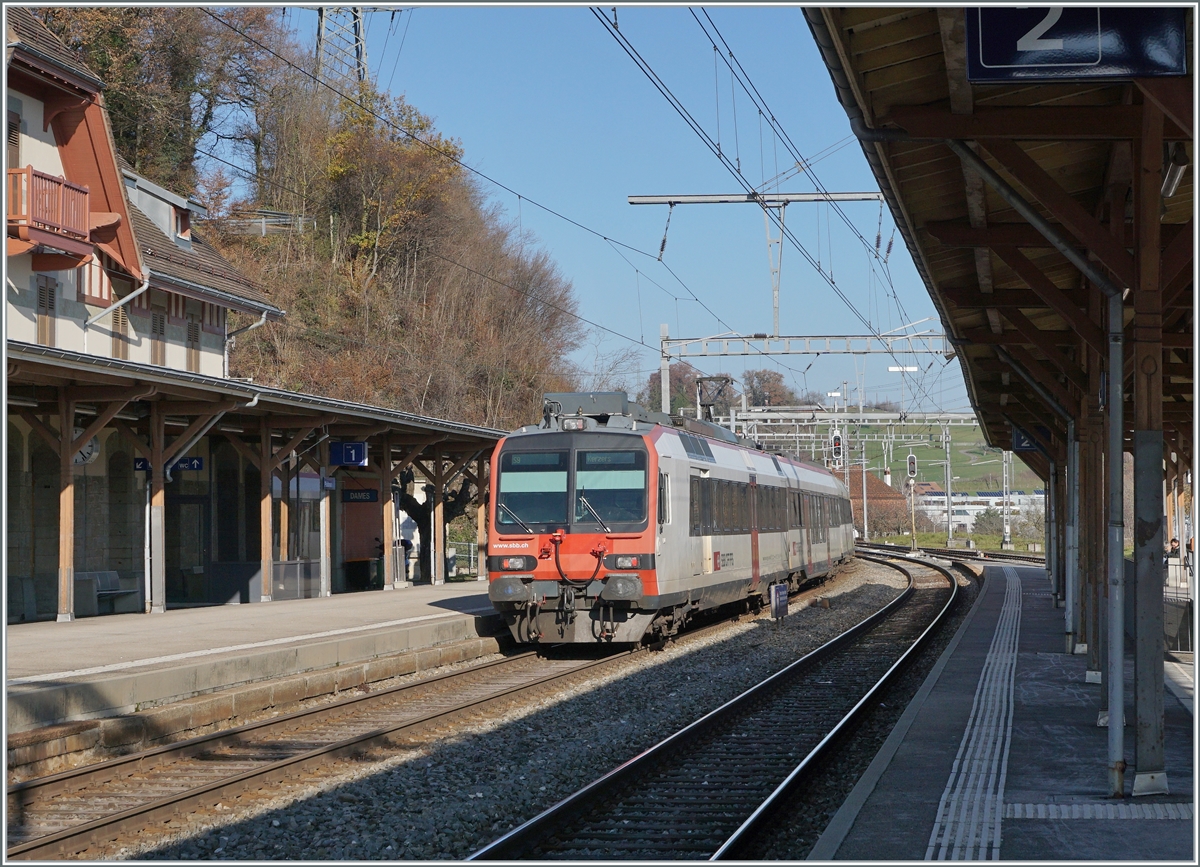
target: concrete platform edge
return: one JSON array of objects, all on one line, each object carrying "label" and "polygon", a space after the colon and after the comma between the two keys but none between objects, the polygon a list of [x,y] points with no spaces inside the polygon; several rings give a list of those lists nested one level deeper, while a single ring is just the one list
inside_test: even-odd
[{"label": "concrete platform edge", "polygon": [[7,765],[10,783],[116,757],[134,751],[181,740],[238,725],[252,715],[272,708],[287,713],[305,699],[318,698],[397,676],[417,673],[444,665],[475,659],[501,651],[501,639],[494,636],[478,636],[431,647],[424,647],[315,672],[300,673],[266,682],[241,684],[137,712],[51,724],[7,734]]},{"label": "concrete platform edge", "polygon": [[11,734],[74,721],[102,719],[151,709],[222,691],[299,675],[309,675],[367,664],[380,659],[405,654],[495,634],[503,625],[497,616],[482,616],[439,625],[437,629],[399,630],[387,634],[334,639],[313,645],[283,648],[222,660],[211,660],[163,669],[116,675],[101,679],[72,683],[14,685],[7,690],[7,732]]},{"label": "concrete platform edge", "polygon": [[982,585],[970,611],[907,707],[883,745],[813,847],[806,859],[816,861],[832,861],[853,826],[858,815],[899,748],[929,695],[937,684],[945,667],[957,648],[963,635],[968,631],[978,611],[983,595]]}]

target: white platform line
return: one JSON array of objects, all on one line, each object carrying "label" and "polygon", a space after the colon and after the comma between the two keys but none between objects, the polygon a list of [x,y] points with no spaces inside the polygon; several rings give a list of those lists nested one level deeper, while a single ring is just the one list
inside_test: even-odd
[{"label": "white platform line", "polygon": [[1043,804],[1004,804],[1003,819],[1074,819],[1089,820],[1104,819],[1127,820],[1193,820],[1195,807],[1189,803],[1145,804]]},{"label": "white platform line", "polygon": [[941,799],[925,860],[999,860],[1003,795],[1011,736],[1013,697],[1021,611],[1021,581],[1013,567],[1005,566],[1006,585],[1004,601],[993,639],[980,676],[967,726]]},{"label": "white platform line", "polygon": [[301,635],[290,636],[257,642],[205,649],[149,658],[140,659],[75,670],[51,673],[7,680],[8,685],[35,683],[116,671],[219,654],[313,640],[364,631],[381,629],[467,614],[491,613],[493,608],[460,612],[446,612]]}]

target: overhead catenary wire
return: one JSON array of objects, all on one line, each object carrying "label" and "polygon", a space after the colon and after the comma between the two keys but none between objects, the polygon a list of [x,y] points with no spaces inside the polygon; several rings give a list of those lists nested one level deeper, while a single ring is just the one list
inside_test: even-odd
[{"label": "overhead catenary wire", "polygon": [[[807,173],[818,191],[828,193],[827,189],[816,174],[811,171],[811,162],[804,161],[790,137],[778,122],[751,79],[735,56],[706,10],[702,10],[709,26],[716,35],[715,40],[703,22],[697,17],[694,10],[689,10],[715,49],[719,40],[729,53],[731,74],[736,64],[739,80],[745,91],[760,108],[764,109],[770,125],[775,129],[789,151],[797,162],[808,167]],[[900,313],[906,319],[910,318],[894,288],[890,273],[886,266],[886,259],[880,259],[887,284],[892,290],[890,294]],[[870,249],[869,244],[838,203],[833,203],[833,207],[843,221],[865,247]]]},{"label": "overhead catenary wire", "polygon": [[[613,29],[610,22],[593,6],[592,13],[605,27],[630,58],[699,138],[717,157],[743,186],[748,195],[754,193],[753,187],[735,166],[719,149],[714,141],[649,64],[640,54],[625,35]],[[872,335],[882,340],[881,336],[844,293],[817,264],[810,252],[770,209],[764,209],[769,217],[829,286]],[[922,388],[919,381],[914,384],[914,389],[920,389],[930,401],[936,403],[930,394]],[[766,113],[770,119],[774,120],[768,109]],[[861,240],[869,247],[864,238],[858,233]],[[889,350],[894,359],[896,355]]]},{"label": "overhead catenary wire", "polygon": [[[614,247],[618,246],[635,253],[658,260],[653,254],[612,238],[518,192],[442,149],[407,130],[392,124],[386,118],[329,83],[318,78],[242,30],[207,9],[201,9],[216,21],[280,60],[286,65],[331,91],[336,95],[361,109],[396,132],[499,188],[523,200],[569,224],[605,241]],[[689,287],[666,263],[662,263],[669,273],[691,297],[697,303],[723,327],[730,331],[735,331],[704,302]],[[793,370],[788,366],[764,353],[760,353],[778,366]],[[611,26],[616,30],[615,12]],[[607,27],[611,23],[601,15]],[[240,167],[222,160],[228,164],[243,171]],[[657,351],[661,351],[661,347],[652,347]],[[252,178],[257,177],[252,173],[247,173]]]}]

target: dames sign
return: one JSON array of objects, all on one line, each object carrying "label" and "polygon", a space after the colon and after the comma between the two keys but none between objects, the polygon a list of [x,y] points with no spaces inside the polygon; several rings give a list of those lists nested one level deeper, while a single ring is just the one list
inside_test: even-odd
[{"label": "dames sign", "polygon": [[1135,5],[1124,7],[983,7],[966,9],[967,77],[971,82],[1005,82],[1019,80],[1082,80],[1186,75],[1186,10],[1182,7],[1150,7]]}]

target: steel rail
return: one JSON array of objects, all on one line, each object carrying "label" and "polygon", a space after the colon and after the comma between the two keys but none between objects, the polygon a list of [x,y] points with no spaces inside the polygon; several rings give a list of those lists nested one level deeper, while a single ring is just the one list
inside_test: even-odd
[{"label": "steel rail", "polygon": [[[859,719],[875,696],[887,687],[912,656],[916,654],[941,627],[949,613],[953,611],[959,600],[959,586],[957,580],[948,570],[934,564],[920,563],[925,567],[941,573],[950,581],[951,593],[942,609],[921,634],[876,683],[801,762],[739,828],[731,835],[709,860],[729,860],[743,855],[746,845],[762,832],[765,823],[810,771],[815,763],[827,753],[838,737]],[[859,557],[881,563],[885,561],[860,553]]]},{"label": "steel rail", "polygon": [[[156,820],[170,818],[188,810],[208,807],[245,791],[278,782],[336,759],[358,755],[403,733],[446,722],[512,697],[516,694],[613,663],[634,653],[637,648],[592,660],[440,710],[311,749],[256,768],[157,799],[12,846],[5,851],[8,858],[39,859],[70,857],[124,833],[143,829]],[[397,698],[400,693],[444,681],[468,677],[493,668],[514,666],[536,655],[534,650],[503,660],[323,706],[172,744],[99,764],[13,785],[7,789],[9,809],[33,806],[33,799],[64,792],[79,792],[83,787],[124,777],[185,758],[199,756],[229,745],[249,745],[253,736],[274,732],[282,734],[306,722],[320,722],[323,718],[347,715]],[[10,835],[15,823],[10,820],[7,827]]]},{"label": "steel rail", "polygon": [[[540,842],[549,838],[595,803],[611,797],[624,790],[649,768],[666,761],[678,750],[695,744],[698,739],[737,715],[745,713],[757,705],[770,700],[769,694],[775,689],[802,675],[816,663],[832,656],[865,632],[884,621],[903,607],[911,598],[915,588],[914,578],[903,566],[869,557],[863,557],[897,569],[909,578],[908,586],[898,597],[850,629],[662,741],[639,754],[471,855],[467,860],[510,860],[528,857]],[[838,723],[822,739],[818,750],[824,750],[848,724],[848,718]],[[875,688],[857,702],[851,716],[857,715],[874,692]],[[952,596],[957,597],[957,582],[951,578]],[[897,668],[893,664],[885,677],[890,678]],[[789,786],[796,776],[794,772],[786,777]],[[921,563],[945,574],[945,570]],[[754,821],[760,813],[756,811],[749,821]],[[943,617],[948,609],[944,608],[937,619]]]},{"label": "steel rail", "polygon": [[[931,547],[920,547],[918,551],[935,555],[946,559],[977,563],[990,561],[1005,562],[1025,562],[1041,565],[1045,564],[1045,557],[1032,554],[1021,554],[1013,552],[985,552],[974,549],[955,549]],[[855,547],[879,553],[885,553],[890,556],[902,556],[911,553],[912,549],[906,546],[896,544],[858,541]]]},{"label": "steel rail", "polygon": [[[190,809],[202,809],[245,792],[313,770],[335,759],[358,755],[397,736],[473,713],[524,692],[614,664],[631,655],[662,648],[664,641],[592,659],[535,679],[390,726],[343,739],[198,786],[36,838],[6,848],[7,859],[42,859],[72,856],[124,834],[142,830],[156,820],[174,817]],[[400,698],[404,692],[425,692],[442,682],[476,677],[481,673],[515,666],[539,655],[534,649],[510,657],[318,707],[259,721],[95,764],[11,785],[7,789],[8,810],[32,807],[60,793],[77,793],[87,787],[125,778],[188,758],[200,757],[230,746],[252,746],[275,734],[284,734],[306,725],[350,717]],[[740,615],[692,629],[676,637],[677,641],[691,641],[739,620]],[[10,818],[8,826],[10,836],[15,824]]]}]

